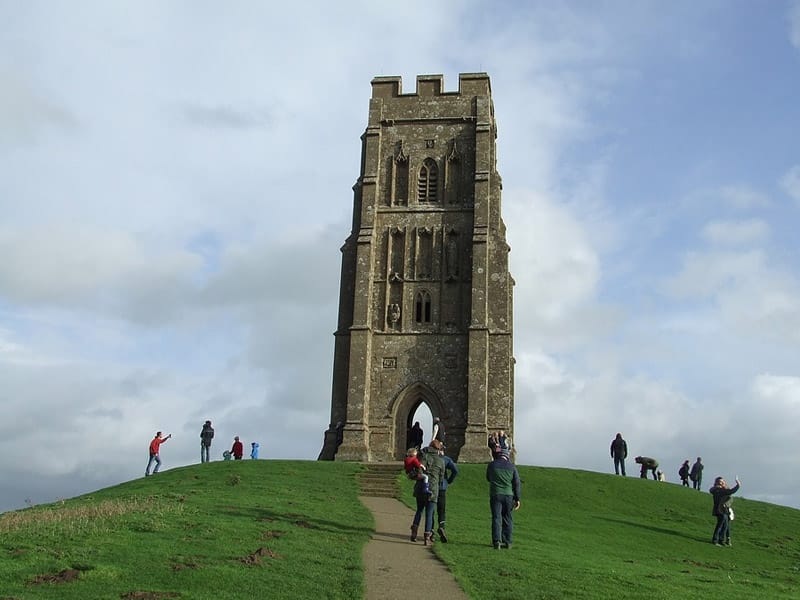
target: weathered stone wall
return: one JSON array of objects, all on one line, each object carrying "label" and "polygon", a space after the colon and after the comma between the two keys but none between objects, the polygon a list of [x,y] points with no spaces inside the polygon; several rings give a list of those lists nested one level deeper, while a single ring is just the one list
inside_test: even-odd
[{"label": "weathered stone wall", "polygon": [[361,174],[354,188],[353,230],[343,246],[339,317],[334,360],[331,420],[320,459],[387,461],[400,459],[405,451],[407,425],[421,402],[445,423],[449,455],[464,461],[486,461],[488,428],[503,428],[513,434],[512,278],[508,272],[508,249],[500,207],[501,182],[495,164],[496,127],[487,74],[460,74],[458,92],[442,92],[442,75],[419,76],[415,93],[403,95],[400,77],[380,77],[373,79],[367,129],[362,137]]}]

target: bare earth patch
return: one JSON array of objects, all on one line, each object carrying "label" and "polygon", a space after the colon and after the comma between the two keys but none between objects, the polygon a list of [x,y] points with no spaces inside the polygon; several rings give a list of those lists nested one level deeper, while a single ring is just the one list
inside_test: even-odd
[{"label": "bare earth patch", "polygon": [[45,574],[39,575],[30,580],[29,583],[35,585],[47,583],[61,584],[76,580],[79,577],[80,571],[76,569],[65,569],[56,574]]},{"label": "bare earth patch", "polygon": [[261,558],[266,556],[267,557],[275,559],[275,558],[279,558],[279,555],[271,549],[261,547],[252,553],[240,559],[241,562],[248,565],[256,565],[261,563]]}]

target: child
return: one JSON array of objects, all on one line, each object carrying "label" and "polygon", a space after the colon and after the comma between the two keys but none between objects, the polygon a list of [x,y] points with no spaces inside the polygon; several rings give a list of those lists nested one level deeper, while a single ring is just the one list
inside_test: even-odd
[{"label": "child", "polygon": [[407,456],[404,460],[404,468],[409,478],[410,479],[423,481],[424,491],[426,495],[430,494],[430,490],[428,480],[428,475],[424,473],[425,468],[419,460],[417,448],[413,447],[408,449]]},{"label": "child", "polygon": [[251,445],[251,459],[258,459],[259,455],[259,444],[256,442],[252,442]]}]

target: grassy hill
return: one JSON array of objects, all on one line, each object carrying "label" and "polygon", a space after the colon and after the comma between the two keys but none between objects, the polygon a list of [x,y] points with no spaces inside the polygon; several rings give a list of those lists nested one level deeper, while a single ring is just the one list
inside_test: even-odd
[{"label": "grassy hill", "polygon": [[[77,498],[0,515],[0,599],[154,599],[357,598],[362,594],[361,552],[374,524],[370,513],[358,502],[355,475],[362,467],[356,464],[264,460],[220,462],[174,469]],[[589,598],[703,598],[708,597],[797,598],[800,587],[800,511],[737,498],[732,548],[711,546],[710,496],[674,485],[573,470],[519,467],[523,483],[523,506],[515,515],[515,542],[513,550],[491,550],[487,494],[483,465],[464,465],[448,496],[448,530],[451,542],[434,546],[472,599]],[[420,596],[435,595],[435,582],[418,582]],[[405,501],[411,504],[410,482],[402,480]]]}]

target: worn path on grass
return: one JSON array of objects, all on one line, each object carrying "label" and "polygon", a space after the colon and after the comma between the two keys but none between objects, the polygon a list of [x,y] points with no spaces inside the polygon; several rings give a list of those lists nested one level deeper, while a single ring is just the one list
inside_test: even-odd
[{"label": "worn path on grass", "polygon": [[395,498],[361,496],[360,500],[373,514],[375,521],[375,531],[363,550],[363,560],[365,567],[365,600],[407,600],[415,595],[413,590],[417,589],[420,581],[435,582],[435,597],[451,600],[468,600],[468,596],[461,589],[448,569],[436,556],[431,548],[422,544],[421,535],[417,543],[409,542],[410,526],[414,512]]}]

